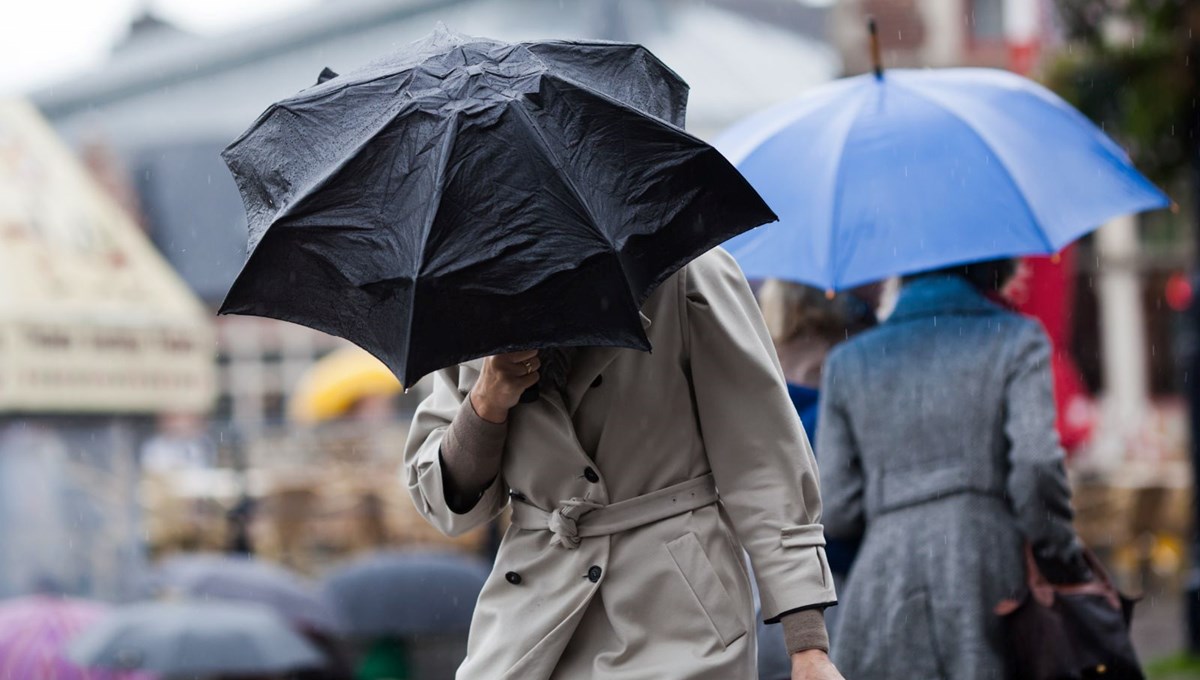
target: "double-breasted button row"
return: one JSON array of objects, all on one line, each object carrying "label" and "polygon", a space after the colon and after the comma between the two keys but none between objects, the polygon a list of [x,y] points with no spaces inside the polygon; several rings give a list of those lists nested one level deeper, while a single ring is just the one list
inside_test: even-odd
[{"label": "double-breasted button row", "polygon": [[[602,576],[603,572],[602,568],[597,565],[592,565],[584,577],[593,583],[598,583]],[[514,571],[508,571],[505,575],[506,581],[513,585],[520,585],[523,579],[520,574]]]},{"label": "double-breasted button row", "polygon": [[597,483],[601,480],[598,474],[592,467],[589,466],[585,468],[583,475],[586,480],[590,483]]}]

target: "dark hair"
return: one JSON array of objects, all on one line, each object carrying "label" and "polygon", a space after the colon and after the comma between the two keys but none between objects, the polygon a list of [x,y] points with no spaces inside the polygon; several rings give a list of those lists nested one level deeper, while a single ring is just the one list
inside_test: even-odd
[{"label": "dark hair", "polygon": [[958,265],[915,273],[902,277],[905,282],[933,276],[957,276],[965,280],[977,289],[983,292],[998,292],[1003,288],[1017,271],[1018,260],[1014,258],[999,259]]}]

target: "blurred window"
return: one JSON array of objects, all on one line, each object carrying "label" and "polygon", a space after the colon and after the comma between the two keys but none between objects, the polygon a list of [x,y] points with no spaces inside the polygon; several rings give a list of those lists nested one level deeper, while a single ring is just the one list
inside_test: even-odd
[{"label": "blurred window", "polygon": [[1004,40],[1004,0],[967,0],[970,14],[968,22],[973,40],[989,42]]},{"label": "blurred window", "polygon": [[263,418],[267,423],[279,425],[285,422],[286,412],[286,398],[284,394],[276,391],[271,391],[263,394]]}]

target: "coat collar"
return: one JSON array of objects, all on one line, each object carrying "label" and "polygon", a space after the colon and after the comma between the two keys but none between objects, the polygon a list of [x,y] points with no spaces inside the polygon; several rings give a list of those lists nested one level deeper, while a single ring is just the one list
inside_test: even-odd
[{"label": "coat collar", "polygon": [[894,311],[888,319],[888,323],[913,319],[947,315],[982,315],[999,313],[1003,311],[1002,307],[989,300],[973,286],[958,275],[921,277],[904,285]]},{"label": "coat collar", "polygon": [[[572,417],[594,381],[611,363],[623,347],[588,347],[579,349],[574,357],[565,390],[566,396],[566,410]],[[647,333],[652,323],[651,319],[643,313],[639,312],[643,328]]]}]

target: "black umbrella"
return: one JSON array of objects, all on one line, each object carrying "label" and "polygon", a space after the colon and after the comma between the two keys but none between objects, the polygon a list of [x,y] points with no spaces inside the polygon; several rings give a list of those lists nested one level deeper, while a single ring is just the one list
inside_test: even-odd
[{"label": "black umbrella", "polygon": [[324,583],[324,595],[337,609],[345,622],[344,635],[357,638],[465,633],[469,627],[476,602],[490,571],[486,564],[474,559],[451,554],[382,552],[364,557],[332,573]]},{"label": "black umbrella", "polygon": [[288,626],[276,613],[263,605],[229,602],[170,601],[166,602],[144,602],[119,608],[71,642],[68,653],[71,659],[84,668],[149,671],[161,677],[204,678],[225,675],[273,675],[295,670],[321,667],[327,662],[318,649]]},{"label": "black umbrella", "polygon": [[441,32],[348,75],[323,74],[320,83],[270,107],[223,155],[243,195],[250,226],[250,256],[220,311],[280,318],[347,338],[382,359],[406,385],[438,368],[491,353],[552,346],[621,346],[649,350],[638,308],[660,282],[697,255],[740,232],[776,218],[755,191],[716,150],[682,130],[688,86],[640,45],[594,42],[533,42],[513,44]]},{"label": "black umbrella", "polygon": [[158,566],[153,582],[160,590],[178,593],[194,599],[215,599],[253,602],[268,606],[300,629],[326,633],[337,632],[340,624],[335,610],[316,590],[315,585],[285,568],[256,558],[208,553],[176,555],[165,560]]}]

